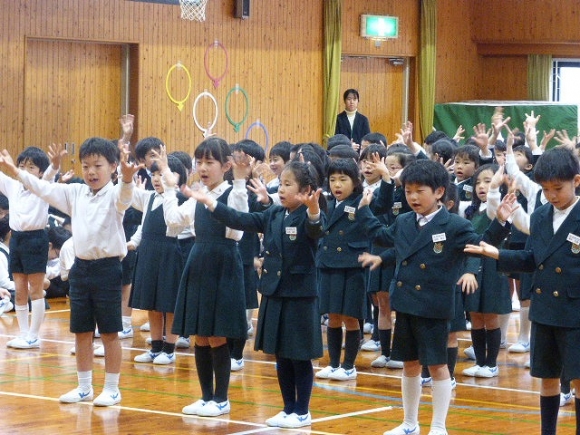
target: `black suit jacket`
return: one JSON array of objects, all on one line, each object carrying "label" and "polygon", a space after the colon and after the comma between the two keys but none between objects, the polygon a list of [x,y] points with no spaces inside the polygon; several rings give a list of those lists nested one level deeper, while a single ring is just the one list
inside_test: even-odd
[{"label": "black suit jacket", "polygon": [[371,132],[368,118],[357,111],[354,120],[352,130],[345,110],[337,115],[337,119],[335,131],[335,134],[343,134],[359,145],[363,136]]}]

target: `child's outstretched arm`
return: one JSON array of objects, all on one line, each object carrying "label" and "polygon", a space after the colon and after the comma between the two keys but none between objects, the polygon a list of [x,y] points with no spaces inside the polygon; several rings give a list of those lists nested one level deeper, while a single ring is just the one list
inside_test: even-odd
[{"label": "child's outstretched arm", "polygon": [[19,168],[15,164],[13,160],[8,151],[5,148],[0,154],[0,169],[3,173],[12,178],[17,179],[19,171]]},{"label": "child's outstretched arm", "polygon": [[483,241],[478,244],[480,245],[475,245],[467,244],[464,249],[464,252],[471,254],[483,255],[495,259],[499,259],[499,250],[498,248]]}]

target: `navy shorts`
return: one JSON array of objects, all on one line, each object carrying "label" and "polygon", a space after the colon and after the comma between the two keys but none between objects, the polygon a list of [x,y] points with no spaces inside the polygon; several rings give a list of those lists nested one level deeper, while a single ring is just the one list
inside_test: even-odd
[{"label": "navy shorts", "polygon": [[135,250],[129,250],[125,256],[122,261],[122,284],[123,286],[127,285],[132,284],[137,253]]},{"label": "navy shorts", "polygon": [[47,264],[49,243],[46,230],[23,231],[12,231],[12,236],[10,242],[9,269],[11,273],[31,274],[40,273],[45,273]]},{"label": "navy shorts", "polygon": [[69,293],[71,310],[70,317],[70,332],[75,333],[93,332],[97,325],[101,333],[114,333],[122,330],[121,308],[122,272],[121,260],[117,257],[111,257],[95,260],[82,260],[77,257],[69,273],[70,288]]},{"label": "navy shorts", "polygon": [[393,344],[391,355],[392,359],[402,361],[413,361],[418,360],[424,366],[447,364],[447,346],[449,330],[449,321],[446,319],[438,319],[426,318],[404,313],[397,312],[394,331]]},{"label": "navy shorts", "polygon": [[531,376],[544,379],[557,378],[562,374],[565,379],[573,380],[580,379],[580,348],[577,343],[580,343],[580,328],[568,328],[545,325],[532,322],[531,329],[531,352],[530,356]]}]

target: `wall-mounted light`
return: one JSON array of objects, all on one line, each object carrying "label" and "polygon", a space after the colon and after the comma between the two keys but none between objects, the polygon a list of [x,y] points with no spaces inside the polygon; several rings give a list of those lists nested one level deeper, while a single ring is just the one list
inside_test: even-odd
[{"label": "wall-mounted light", "polygon": [[361,37],[374,40],[378,48],[383,40],[398,38],[398,32],[399,28],[398,23],[398,17],[362,14],[361,17]]}]

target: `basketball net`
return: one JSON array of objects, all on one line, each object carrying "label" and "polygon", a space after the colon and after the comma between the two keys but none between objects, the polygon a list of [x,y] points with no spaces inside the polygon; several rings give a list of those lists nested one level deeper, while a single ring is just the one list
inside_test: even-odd
[{"label": "basketball net", "polygon": [[181,12],[181,18],[185,20],[197,21],[202,22],[206,20],[205,14],[205,10],[208,0],[180,0]]}]

